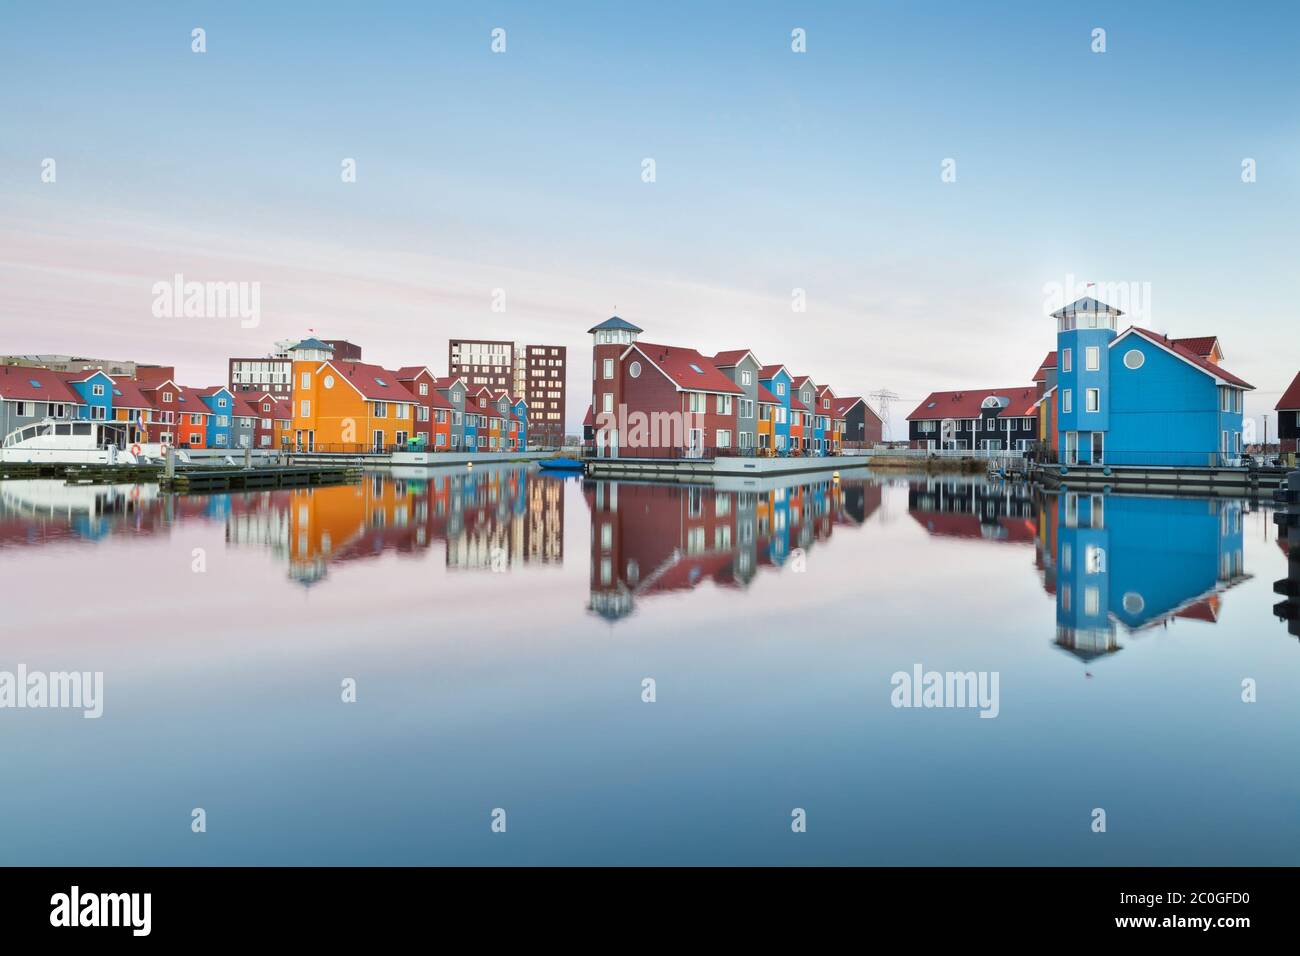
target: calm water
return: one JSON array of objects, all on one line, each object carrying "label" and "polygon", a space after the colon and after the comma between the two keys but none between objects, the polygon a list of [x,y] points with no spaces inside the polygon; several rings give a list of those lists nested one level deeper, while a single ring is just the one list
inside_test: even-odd
[{"label": "calm water", "polygon": [[[845,474],[843,482],[711,489],[567,480],[510,467],[484,467],[301,491],[162,499],[152,487],[67,488],[56,482],[0,482],[0,669],[104,671],[104,717],[89,721],[73,710],[0,710],[0,859],[7,863],[431,863],[1295,864],[1300,858],[1300,645],[1271,611],[1286,564],[1269,511],[1249,503],[1200,499],[1039,496],[1025,487]],[[891,674],[924,669],[999,673],[1000,715],[985,720],[973,710],[891,707]],[[807,810],[807,833],[791,833],[792,808]],[[207,833],[190,832],[193,807],[207,811]],[[507,833],[490,832],[492,809],[506,810]],[[1106,809],[1107,833],[1090,832],[1095,807]],[[357,702],[341,702],[343,679],[356,679]],[[1258,702],[1241,702],[1245,678],[1257,681]],[[642,702],[642,679],[655,679],[656,702]]]}]

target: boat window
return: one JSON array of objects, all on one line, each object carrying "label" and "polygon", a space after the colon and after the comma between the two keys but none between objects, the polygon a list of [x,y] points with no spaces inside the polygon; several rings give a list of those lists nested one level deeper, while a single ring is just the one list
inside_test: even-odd
[{"label": "boat window", "polygon": [[37,429],[33,427],[30,427],[23,430],[20,441],[26,441],[35,437],[37,433]]},{"label": "boat window", "polygon": [[70,435],[72,426],[68,424],[60,424],[55,426],[55,435]]},{"label": "boat window", "polygon": [[91,434],[91,425],[88,423],[83,424],[79,423],[73,425],[73,435],[87,436]]}]

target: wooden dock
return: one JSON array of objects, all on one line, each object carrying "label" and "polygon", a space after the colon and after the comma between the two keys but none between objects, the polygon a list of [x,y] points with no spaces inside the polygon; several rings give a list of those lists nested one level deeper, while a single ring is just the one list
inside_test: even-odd
[{"label": "wooden dock", "polygon": [[191,468],[177,471],[174,475],[161,475],[160,482],[162,490],[182,493],[283,488],[345,483],[359,480],[364,472],[355,466],[329,465],[309,465],[305,466],[280,466],[245,469],[241,468]]},{"label": "wooden dock", "polygon": [[1202,495],[1222,495],[1238,497],[1260,497],[1281,486],[1287,476],[1287,468],[1278,468],[1170,466],[1092,465],[1069,465],[1038,463],[1031,466],[1030,479],[1050,490],[1074,491],[1094,489],[1151,493]]},{"label": "wooden dock", "polygon": [[59,478],[71,485],[139,484],[158,483],[162,490],[180,493],[250,489],[262,489],[343,483],[359,480],[363,470],[357,466],[331,463],[246,468],[191,466],[179,467],[169,476],[164,465],[69,465],[65,463],[8,463],[0,466],[0,480]]}]

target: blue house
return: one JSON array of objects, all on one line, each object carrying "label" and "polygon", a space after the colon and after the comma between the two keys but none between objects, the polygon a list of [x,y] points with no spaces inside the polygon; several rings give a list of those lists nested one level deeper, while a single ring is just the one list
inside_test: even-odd
[{"label": "blue house", "polygon": [[788,453],[790,442],[790,415],[793,378],[783,365],[770,365],[761,367],[759,374],[759,383],[775,397],[779,403],[776,409],[776,417],[773,427],[774,450],[781,455]]},{"label": "blue house", "polygon": [[231,438],[233,419],[233,395],[226,387],[218,386],[190,392],[196,395],[209,412],[206,422],[205,437],[206,448],[231,448],[233,444]]},{"label": "blue house", "polygon": [[519,420],[519,426],[518,441],[520,450],[526,450],[528,445],[528,441],[527,437],[528,433],[527,402],[522,398],[518,398],[514,400],[513,410],[516,416]]},{"label": "blue house", "polygon": [[1086,660],[1119,650],[1117,628],[1133,635],[1180,620],[1215,622],[1218,615],[1223,591],[1244,580],[1242,506],[1235,500],[1064,493],[1048,504],[1045,519],[1056,526],[1055,564],[1057,645]]},{"label": "blue house", "polygon": [[112,403],[114,383],[111,377],[102,371],[97,370],[83,377],[69,379],[68,384],[83,401],[78,408],[78,417],[93,420],[112,420],[114,416]]},{"label": "blue house", "polygon": [[1243,394],[1252,387],[1182,341],[1133,326],[1117,335],[1116,322],[1122,311],[1086,296],[1052,314],[1058,323],[1057,350],[1057,448],[1061,463],[1162,466],[1218,466],[1235,463],[1242,455]]}]

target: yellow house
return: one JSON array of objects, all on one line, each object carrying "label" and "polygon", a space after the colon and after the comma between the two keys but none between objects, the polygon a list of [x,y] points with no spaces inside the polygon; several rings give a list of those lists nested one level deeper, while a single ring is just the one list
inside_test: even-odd
[{"label": "yellow house", "polygon": [[413,395],[399,384],[396,372],[361,362],[302,360],[293,362],[292,443],[294,448],[309,451],[340,452],[382,452],[405,444],[414,431]]}]

